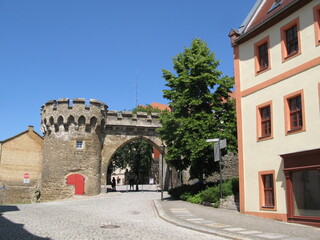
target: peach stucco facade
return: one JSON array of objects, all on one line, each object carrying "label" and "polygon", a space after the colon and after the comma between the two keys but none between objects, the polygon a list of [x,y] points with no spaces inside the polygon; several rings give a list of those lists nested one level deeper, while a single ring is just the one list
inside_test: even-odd
[{"label": "peach stucco facade", "polygon": [[[303,152],[318,151],[320,147],[320,106],[319,102],[320,70],[320,46],[315,39],[319,38],[315,25],[317,20],[314,9],[318,9],[320,5],[320,0],[311,1],[293,1],[278,12],[278,16],[268,16],[272,20],[262,23],[251,30],[240,33],[232,31],[229,36],[233,39],[236,87],[239,150],[240,200],[241,212],[284,221],[295,221],[320,227],[320,210],[317,205],[313,216],[297,216],[298,209],[294,193],[289,191],[298,184],[292,183],[292,173],[298,173],[300,168],[306,171],[318,171],[320,177],[320,159],[313,159],[311,165],[303,166],[303,155],[299,161],[295,159],[296,166],[289,168],[283,165],[290,165],[284,156]],[[291,56],[286,56],[284,50],[285,45],[283,36],[292,24],[297,26],[298,51]],[[302,126],[297,130],[290,130],[290,120],[291,114],[288,103],[297,96],[301,99],[301,118]],[[254,47],[262,41],[268,42],[268,67],[263,71],[257,71],[257,54]],[[263,106],[268,106],[271,119],[267,137],[261,137],[261,125],[260,112]],[[264,194],[268,191],[265,186],[263,175],[269,175],[273,177],[272,194],[273,202],[267,206]],[[265,7],[266,1],[258,1],[260,8]],[[318,191],[320,200],[320,186],[315,185],[313,191]],[[256,14],[261,11],[257,7]],[[280,1],[283,5],[286,1]]]}]

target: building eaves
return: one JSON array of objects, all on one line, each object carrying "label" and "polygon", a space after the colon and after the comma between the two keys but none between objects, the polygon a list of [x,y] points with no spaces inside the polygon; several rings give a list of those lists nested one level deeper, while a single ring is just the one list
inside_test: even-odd
[{"label": "building eaves", "polygon": [[236,30],[234,29],[237,33],[242,34],[244,30],[245,30],[247,26],[250,22],[254,16],[256,12],[263,0],[257,0],[256,2],[245,19],[239,28],[239,29]]},{"label": "building eaves", "polygon": [[13,137],[8,138],[2,141],[0,141],[1,144],[2,142],[2,144],[10,141],[16,138],[25,134],[29,132],[27,129],[26,131],[25,131],[13,136]]},{"label": "building eaves", "polygon": [[307,4],[313,0],[293,0],[293,1],[274,14],[267,18],[263,21],[259,23],[249,30],[248,31],[241,34],[235,39],[234,44],[236,45],[241,43],[251,38],[264,31],[281,20],[287,17],[291,14]]}]

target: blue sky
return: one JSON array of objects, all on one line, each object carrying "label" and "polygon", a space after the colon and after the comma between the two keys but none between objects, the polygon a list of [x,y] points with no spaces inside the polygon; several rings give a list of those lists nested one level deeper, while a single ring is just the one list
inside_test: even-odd
[{"label": "blue sky", "polygon": [[40,108],[46,101],[62,98],[76,98],[97,99],[106,103],[110,110],[131,110],[137,104],[145,104],[156,102],[167,104],[167,100],[163,98],[162,90],[165,89],[165,82],[162,76],[162,69],[172,70],[172,57],[183,51],[184,47],[189,47],[192,39],[199,38],[207,42],[209,48],[216,53],[216,57],[220,62],[219,70],[226,75],[233,76],[233,58],[228,35],[231,28],[238,28],[249,12],[256,0],[227,0],[221,1],[211,0],[64,0],[0,0],[0,78],[1,82],[0,107],[1,120],[0,129],[0,140],[6,139],[26,130],[29,125],[33,125],[40,134]]}]

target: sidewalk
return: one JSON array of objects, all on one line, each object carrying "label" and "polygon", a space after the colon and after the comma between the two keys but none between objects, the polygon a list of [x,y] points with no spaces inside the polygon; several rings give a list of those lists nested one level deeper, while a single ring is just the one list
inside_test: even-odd
[{"label": "sidewalk", "polygon": [[297,224],[283,222],[242,214],[235,210],[218,209],[190,203],[178,200],[172,200],[167,197],[164,201],[158,200],[154,200],[154,204],[160,217],[165,220],[178,226],[231,239],[244,240],[254,239],[265,240],[271,239],[282,240],[320,240],[320,228],[313,227]]}]

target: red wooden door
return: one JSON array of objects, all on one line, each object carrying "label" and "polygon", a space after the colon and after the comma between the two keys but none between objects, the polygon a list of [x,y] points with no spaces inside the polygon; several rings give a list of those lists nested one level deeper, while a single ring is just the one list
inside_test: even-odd
[{"label": "red wooden door", "polygon": [[84,193],[84,177],[82,175],[76,174],[72,174],[67,177],[67,184],[71,185],[75,185],[75,195],[83,195]]}]

